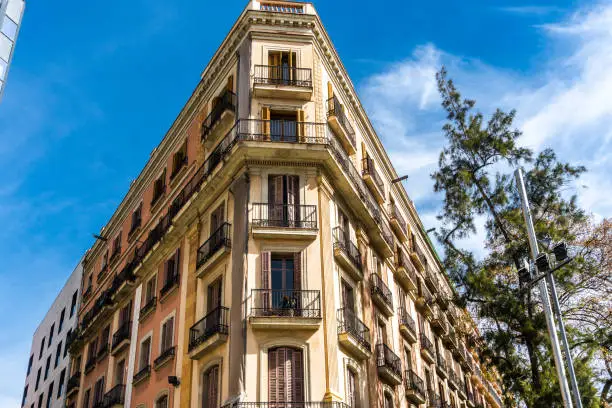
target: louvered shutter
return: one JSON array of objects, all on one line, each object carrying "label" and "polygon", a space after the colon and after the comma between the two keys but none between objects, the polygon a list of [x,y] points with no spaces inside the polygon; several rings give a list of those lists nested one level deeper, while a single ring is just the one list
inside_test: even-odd
[{"label": "louvered shutter", "polygon": [[268,400],[272,403],[277,402],[278,398],[277,392],[278,384],[278,349],[270,349],[268,353]]},{"label": "louvered shutter", "polygon": [[284,226],[284,206],[283,181],[284,177],[281,175],[271,175],[268,179],[268,194],[269,198],[268,213],[269,226]]},{"label": "louvered shutter", "polygon": [[277,348],[277,379],[276,402],[283,402],[287,401],[287,349],[285,348]]},{"label": "louvered shutter", "polygon": [[270,294],[269,290],[271,285],[270,279],[271,279],[270,273],[271,257],[271,252],[261,252],[261,289],[263,289],[262,298],[261,297],[262,305],[259,306],[262,307],[264,311],[268,311],[270,306]]},{"label": "louvered shutter", "polygon": [[264,140],[269,140],[270,136],[270,111],[269,107],[262,107],[262,112],[261,114],[263,122],[263,129]]},{"label": "louvered shutter", "polygon": [[307,135],[306,136],[305,123],[305,111],[303,110],[298,110],[297,113],[297,117],[298,127],[297,131],[298,135],[298,141],[300,142],[304,142],[304,140]]},{"label": "louvered shutter", "polygon": [[290,175],[292,176],[287,176],[287,212],[289,227],[301,227],[300,222],[300,211],[299,188],[299,176],[295,175]]},{"label": "louvered shutter", "polygon": [[348,405],[352,408],[356,408],[355,382],[355,377],[354,373],[350,370],[347,370],[347,388],[348,386],[347,395]]},{"label": "louvered shutter", "polygon": [[294,398],[295,389],[294,384],[295,377],[294,374],[294,350],[289,348],[285,348],[284,370],[285,376],[285,385],[284,389],[285,397],[284,401],[295,401]]},{"label": "louvered shutter", "polygon": [[292,370],[292,401],[297,402],[304,402],[304,377],[303,358],[301,350],[292,350],[292,360],[291,364]]}]

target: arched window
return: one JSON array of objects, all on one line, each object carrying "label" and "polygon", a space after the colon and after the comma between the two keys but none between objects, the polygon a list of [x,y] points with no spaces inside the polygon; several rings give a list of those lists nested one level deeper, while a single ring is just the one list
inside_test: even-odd
[{"label": "arched window", "polygon": [[279,347],[268,350],[268,398],[269,402],[281,403],[288,402],[304,402],[304,376],[303,357],[302,350],[286,347]]},{"label": "arched window", "polygon": [[218,396],[219,392],[218,388],[219,374],[219,366],[217,365],[212,367],[205,371],[202,377],[202,408],[218,408]]},{"label": "arched window", "polygon": [[155,404],[155,408],[168,408],[168,395],[166,394],[161,396],[156,400]]}]

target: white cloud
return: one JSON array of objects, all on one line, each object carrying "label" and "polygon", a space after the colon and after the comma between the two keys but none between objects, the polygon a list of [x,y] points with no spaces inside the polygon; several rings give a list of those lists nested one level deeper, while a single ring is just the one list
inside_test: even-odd
[{"label": "white cloud", "polygon": [[[612,104],[609,99],[612,94],[612,17],[612,4],[601,4],[578,12],[559,23],[541,26],[540,32],[547,44],[547,51],[556,50],[554,55],[542,66],[533,67],[532,74],[518,73],[488,65],[477,59],[449,54],[431,44],[417,47],[411,56],[362,82],[362,94],[373,121],[400,175],[408,172],[410,177],[405,186],[418,207],[427,214],[435,213],[441,206],[440,196],[433,194],[433,182],[428,176],[436,168],[438,155],[445,143],[441,127],[444,116],[435,87],[435,72],[444,64],[464,96],[477,100],[477,108],[488,114],[496,108],[517,109],[517,126],[525,132],[520,142],[538,150],[548,147],[554,148],[561,160],[586,166],[589,171],[579,182],[573,191],[578,194],[580,204],[598,217],[612,216],[612,181],[608,175],[612,170]],[[482,249],[483,232],[464,243],[472,250]],[[529,7],[504,11],[519,13],[544,13],[550,10],[537,10]],[[438,223],[435,217],[427,216],[427,228]]]}]

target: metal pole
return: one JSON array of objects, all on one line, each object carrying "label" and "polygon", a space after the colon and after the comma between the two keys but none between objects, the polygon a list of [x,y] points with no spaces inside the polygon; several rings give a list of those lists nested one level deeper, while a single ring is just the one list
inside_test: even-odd
[{"label": "metal pole", "polygon": [[573,395],[576,408],[582,408],[581,397],[577,382],[573,365],[573,360],[566,334],[565,327],[562,317],[556,289],[556,287],[552,273],[547,273],[546,277],[551,291],[551,297],[553,301],[553,307],[558,321],[561,339],[568,367],[568,371]]},{"label": "metal pole", "polygon": [[[573,408],[573,406],[566,375],[556,330],[555,323],[551,308],[546,282],[542,279],[538,284],[539,290],[552,347],[554,359],[565,408]],[[539,251],[527,195],[524,183],[521,169],[516,169],[515,175],[517,186],[521,199],[524,218],[528,235],[531,252],[534,263],[539,254]]]}]

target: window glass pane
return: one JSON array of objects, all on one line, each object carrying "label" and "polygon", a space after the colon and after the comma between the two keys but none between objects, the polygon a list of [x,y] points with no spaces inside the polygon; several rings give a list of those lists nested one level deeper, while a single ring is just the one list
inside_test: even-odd
[{"label": "window glass pane", "polygon": [[6,9],[6,14],[14,21],[20,21],[24,5],[24,2],[21,0],[9,0]]},{"label": "window glass pane", "polygon": [[9,59],[11,51],[13,44],[6,36],[0,34],[0,79],[4,77],[6,70],[7,63]]},{"label": "window glass pane", "polygon": [[14,41],[16,36],[17,30],[17,24],[10,19],[6,15],[3,20],[2,28],[2,32],[8,37],[12,40]]}]

